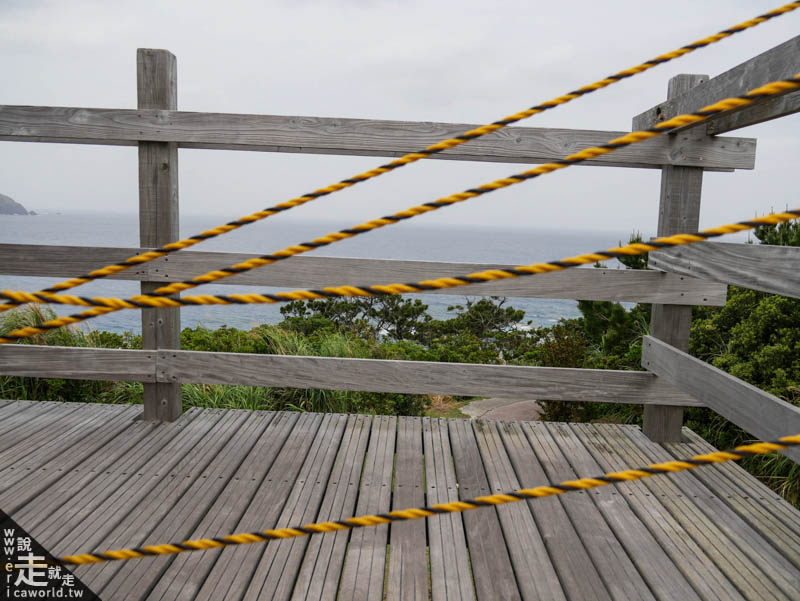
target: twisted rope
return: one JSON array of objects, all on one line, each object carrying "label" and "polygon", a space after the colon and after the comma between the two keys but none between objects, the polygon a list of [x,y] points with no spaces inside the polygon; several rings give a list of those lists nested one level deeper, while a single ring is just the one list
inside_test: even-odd
[{"label": "twisted rope", "polygon": [[634,481],[655,475],[673,473],[696,468],[700,466],[741,459],[750,456],[769,453],[800,445],[800,434],[768,441],[739,446],[733,449],[697,455],[687,459],[669,461],[602,475],[495,494],[423,507],[392,511],[376,515],[366,515],[339,520],[245,533],[230,534],[225,536],[146,546],[65,556],[57,560],[62,565],[75,565],[126,560],[161,555],[168,555],[191,551],[200,551],[230,546],[263,542],[400,522],[475,509],[552,496],[574,491],[587,490],[607,485]]},{"label": "twisted rope", "polygon": [[[335,183],[181,240],[167,244],[156,250],[130,257],[118,263],[112,264],[54,285],[39,292],[53,293],[70,289],[88,282],[113,275],[133,267],[190,247],[202,242],[279,213],[350,187],[480,137],[497,131],[519,121],[554,108],[670,61],[800,8],[800,1],[795,1],[701,39],[575,90],[496,121],[473,129],[453,138],[444,140],[420,150],[405,155],[386,164]],[[203,276],[189,282],[199,284],[230,276],[253,267],[232,266]],[[336,233],[299,246],[329,244],[325,240]],[[252,259],[254,267],[268,264],[269,258]],[[0,306],[0,312],[6,311],[17,305],[13,302]],[[382,219],[394,220],[405,218],[402,213]],[[158,294],[171,294],[163,289],[158,290]],[[346,235],[347,230],[337,234]],[[424,212],[419,206],[414,209]],[[427,203],[428,208],[435,203]]]},{"label": "twisted rope", "polygon": [[[693,233],[658,238],[645,243],[632,244],[555,261],[520,266],[510,269],[496,269],[462,276],[438,278],[415,283],[361,286],[343,286],[269,294],[200,295],[181,298],[169,298],[163,295],[173,292],[172,285],[158,289],[170,291],[149,295],[138,295],[128,299],[59,295],[44,291],[35,293],[16,291],[1,291],[0,297],[17,304],[33,302],[64,304],[95,307],[81,313],[50,320],[40,325],[17,329],[0,338],[0,344],[12,342],[57,328],[123,309],[201,305],[259,304],[338,297],[414,293],[560,270],[588,263],[652,251],[667,247],[698,242],[729,233],[751,229],[759,225],[779,223],[800,217],[800,208]],[[748,106],[763,98],[774,97],[800,88],[800,73],[788,79],[768,83],[741,96],[724,99],[690,114],[680,115],[647,129],[630,133],[597,147],[590,147],[556,162],[543,164],[535,168],[410,210],[429,211],[532,179],[658,136],[686,125],[701,122],[726,111]],[[238,273],[278,260],[273,257],[252,259],[235,268]],[[330,243],[321,239],[315,246],[286,249],[284,258]],[[384,226],[406,217],[375,219],[366,231]],[[331,242],[362,232],[357,228],[351,233],[332,234]],[[179,283],[173,286],[192,287],[200,283]],[[207,275],[210,281],[215,281],[216,275]]]},{"label": "twisted rope", "polygon": [[357,286],[349,285],[319,289],[274,293],[253,293],[222,295],[206,295],[171,298],[146,295],[139,295],[127,299],[95,297],[82,297],[39,292],[0,291],[0,298],[19,303],[50,303],[94,307],[81,313],[48,321],[40,325],[21,328],[0,337],[0,344],[13,342],[57,328],[123,309],[209,305],[271,304],[294,301],[331,298],[394,295],[458,287],[498,280],[536,275],[627,256],[637,255],[672,247],[697,243],[727,234],[749,230],[761,225],[773,225],[800,218],[800,208],[785,211],[696,232],[656,238],[647,242],[630,243],[623,246],[548,262],[519,266],[507,269],[495,269],[459,276],[444,277],[415,283]]}]

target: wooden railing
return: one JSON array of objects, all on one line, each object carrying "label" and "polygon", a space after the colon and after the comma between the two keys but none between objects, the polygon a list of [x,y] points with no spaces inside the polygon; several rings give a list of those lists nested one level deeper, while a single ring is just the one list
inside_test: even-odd
[{"label": "wooden railing", "polygon": [[[469,287],[469,294],[643,302],[654,304],[650,337],[645,338],[642,372],[179,351],[180,309],[142,311],[143,351],[21,345],[0,347],[0,374],[21,376],[136,381],[145,383],[145,419],[174,420],[181,412],[180,383],[187,382],[416,393],[511,397],[645,404],[644,431],[657,441],[679,440],[683,406],[708,406],[759,437],[800,432],[800,410],[687,355],[691,305],[725,305],[727,283],[800,297],[796,273],[797,249],[729,244],[705,244],[651,255],[651,271],[585,269]],[[141,248],[106,248],[0,244],[0,273],[24,276],[69,277],[160,245],[178,238],[178,147],[394,157],[474,127],[460,124],[177,112],[175,57],[166,51],[139,49],[137,57],[139,108],[135,110],[51,107],[0,106],[0,140],[139,146]],[[706,127],[684,130],[589,161],[585,165],[662,169],[658,235],[697,230],[703,172],[754,168],[756,140],[712,135],[800,111],[800,93],[793,93],[711,121]],[[297,287],[358,281],[410,281],[495,267],[463,263],[304,257],[224,280],[221,284]],[[715,78],[699,75],[680,75],[670,81],[668,101],[634,118],[637,129],[800,70],[799,36]],[[582,147],[607,141],[621,132],[512,127],[433,157],[438,159],[533,163],[555,160]],[[184,251],[113,276],[142,282],[142,292],[247,258],[235,253]]]}]

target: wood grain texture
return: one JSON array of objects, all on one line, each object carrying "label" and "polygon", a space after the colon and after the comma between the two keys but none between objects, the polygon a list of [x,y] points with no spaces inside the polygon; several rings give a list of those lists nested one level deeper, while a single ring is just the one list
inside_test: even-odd
[{"label": "wood grain texture", "polygon": [[[581,539],[580,534],[571,521],[563,506],[562,500],[557,497],[551,497],[527,501],[528,507],[542,536],[549,556],[562,584],[563,592],[569,600],[604,601],[611,601],[612,598],[600,572],[589,555]],[[521,485],[527,487],[549,484],[551,481],[545,471],[543,462],[534,451],[523,430],[523,422],[504,422],[499,430],[510,461]]]},{"label": "wood grain texture", "polygon": [[[179,239],[178,179],[178,148],[174,143],[140,142],[138,146],[139,168],[139,216],[140,244],[144,247],[158,247]],[[177,66],[175,56],[165,50],[141,49],[137,49],[137,86],[138,108],[177,110]],[[172,309],[141,309],[142,334],[143,349],[180,348],[180,308]],[[158,421],[173,421],[182,413],[180,384],[159,382],[144,384],[144,419]],[[158,288],[158,283],[142,282],[141,291],[144,295]]]},{"label": "wood grain texture", "polygon": [[[184,540],[190,535],[194,525],[190,512],[198,511],[200,519],[214,503],[216,494],[200,495],[193,483],[204,484],[202,475],[214,470],[213,464],[224,464],[224,457],[219,454],[245,425],[247,416],[243,411],[209,415],[213,434],[199,441],[183,459],[152,486],[150,482],[138,485],[148,487],[148,510],[144,512],[134,510],[114,529],[112,534],[105,536],[102,543],[106,548],[120,548],[127,544],[136,547],[145,544],[150,540],[172,540],[164,537],[175,532],[174,524],[181,524],[176,538]],[[119,580],[126,580],[125,576],[135,569],[134,565],[115,564],[90,565],[83,569],[82,577],[92,581],[92,588],[108,598],[122,596],[109,594],[112,590],[106,590],[110,584],[113,591],[119,586]],[[136,583],[130,583],[128,599],[143,595],[144,591],[137,591]],[[216,473],[214,479],[219,481],[220,473]]]},{"label": "wood grain texture", "polygon": [[392,392],[415,394],[446,394],[514,398],[523,395],[541,399],[702,406],[697,400],[646,372],[426,362],[188,351],[150,351],[21,345],[17,346],[0,346],[0,375],[128,381],[196,382],[200,383]]},{"label": "wood grain texture", "polygon": [[[646,336],[643,341],[642,366],[694,397],[719,414],[760,439],[772,439],[782,436],[800,433],[800,408],[784,401],[650,336]],[[788,449],[783,453],[796,462],[800,462],[800,449]]]},{"label": "wood grain texture", "polygon": [[[777,598],[800,599],[800,571],[791,564],[780,550],[767,541],[760,532],[749,525],[734,512],[707,487],[696,478],[694,469],[670,475],[668,483],[678,489],[678,495],[671,495],[668,501],[674,503],[676,509],[690,516],[694,514],[694,525],[710,534],[717,530],[713,537],[724,544],[720,547],[728,550],[725,560],[737,569],[737,576],[744,576],[756,592],[751,598],[762,600],[766,589]],[[611,426],[611,430],[618,428],[631,440],[636,451],[645,461],[657,463],[672,460],[671,455],[660,445],[648,440],[637,427]],[[684,509],[677,509],[683,503]]]},{"label": "wood grain texture", "polygon": [[[474,585],[470,567],[462,514],[458,513],[441,515],[437,520],[429,520],[427,525],[431,587],[431,601],[475,601]],[[458,485],[452,458],[452,450],[450,444],[447,419],[439,418],[423,418],[423,446],[427,505],[458,501]]]},{"label": "wood grain texture", "polygon": [[[583,544],[601,576],[613,600],[618,601],[632,599],[653,601],[655,598],[621,543],[589,496],[589,491],[580,491],[573,495],[563,495],[559,499],[575,529],[580,533]],[[550,482],[560,482],[577,478],[568,456],[562,451],[547,429],[545,422],[523,422],[522,427],[530,443],[540,460]]]},{"label": "wood grain texture", "polygon": [[[645,129],[659,122],[681,114],[692,112],[727,97],[737,96],[766,83],[791,76],[800,71],[800,36],[797,36],[711,79],[706,76],[698,85],[634,117],[633,129]],[[796,92],[776,99],[761,101],[756,105],[702,124],[709,134],[718,134],[800,111],[800,95]]]},{"label": "wood grain texture", "polygon": [[[780,550],[781,554],[796,567],[800,567],[800,513],[795,509],[793,521],[788,523],[782,521],[779,506],[771,500],[759,499],[758,492],[751,500],[744,491],[736,486],[737,482],[720,474],[718,470],[697,470],[693,475],[708,488],[716,492],[716,497],[723,502],[743,520],[754,528],[776,548]],[[683,459],[684,456],[712,452],[706,449],[711,445],[692,445],[669,443],[662,445],[678,460]],[[753,478],[742,469],[739,478],[747,477]],[[686,447],[690,449],[687,454]]]},{"label": "wood grain texture", "polygon": [[[385,598],[389,601],[429,601],[426,524],[420,520],[409,522],[392,524],[390,530],[390,548]],[[425,505],[425,492],[422,435],[422,417],[398,417],[397,428],[396,454],[392,501],[392,510],[400,510]]]},{"label": "wood grain texture", "polygon": [[[616,537],[626,550],[629,557],[638,570],[643,580],[647,583],[656,599],[676,599],[701,601],[701,597],[696,593],[679,568],[674,563],[645,525],[632,510],[624,496],[612,487],[602,487],[586,493],[603,516]],[[592,477],[604,471],[597,463],[584,441],[580,441],[568,423],[548,423],[547,429],[565,457],[568,457],[577,477]],[[651,570],[651,565],[659,565],[659,570]]]},{"label": "wood grain texture", "polygon": [[[665,166],[662,171],[657,236],[665,236],[683,232],[692,232],[698,230],[703,176],[703,170],[698,168]],[[691,315],[691,307],[661,303],[654,304],[651,310],[651,334],[678,348],[688,350]],[[683,409],[655,405],[645,408],[642,428],[646,435],[656,441],[679,441],[683,419]],[[668,98],[672,99],[687,92],[708,79],[707,75],[683,75],[674,76],[668,83]]]},{"label": "wood grain texture", "polygon": [[[215,506],[227,489],[235,486],[234,476],[237,468],[254,449],[257,441],[276,414],[272,412],[236,412],[236,420],[226,425],[221,416],[214,430],[214,438],[228,434],[231,428],[235,428],[235,433],[212,459],[204,470],[199,470],[191,474],[191,486],[180,498],[165,497],[172,507],[156,522],[151,515],[146,523],[153,528],[146,540],[187,540],[202,521]],[[176,558],[160,562],[157,567],[136,562],[128,562],[117,567],[112,576],[106,575],[101,594],[107,599],[124,599],[132,601],[145,598],[155,582],[164,574]],[[132,540],[135,534],[130,534],[127,539]]]},{"label": "wood grain texture", "polygon": [[25,345],[1,345],[0,350],[0,374],[21,376],[75,379],[156,382],[155,371],[155,353],[135,350]]},{"label": "wood grain texture", "polygon": [[716,243],[706,243],[695,245],[679,247],[649,254],[649,266],[656,269],[707,280],[725,283],[800,299],[800,277],[797,266],[800,262],[800,248],[787,246],[776,246],[757,244]]},{"label": "wood grain texture", "polygon": [[[658,500],[663,507],[681,526],[692,546],[698,548],[705,556],[703,564],[717,567],[727,580],[749,601],[761,601],[768,590],[770,599],[786,601],[787,597],[765,576],[760,566],[747,559],[736,545],[739,541],[728,537],[724,523],[708,519],[701,509],[707,498],[691,494],[687,495],[675,481],[677,474],[661,479],[645,478],[637,484]],[[602,431],[607,444],[619,454],[627,466],[645,465],[655,461],[631,442],[627,435],[634,429],[611,425]],[[636,428],[639,441],[660,448],[657,444],[650,441]]]},{"label": "wood grain texture", "polygon": [[[389,509],[389,490],[398,495],[408,482],[417,484],[423,466],[428,505],[475,494],[627,468],[708,450],[704,442],[687,430],[691,444],[669,444],[669,451],[645,438],[637,427],[599,424],[484,423],[454,420],[190,409],[174,423],[156,425],[130,419],[140,409],[115,405],[18,401],[0,407],[0,472],[0,500],[35,537],[58,554],[220,535],[281,524],[340,518],[365,511]],[[615,486],[415,522],[427,527],[431,562],[430,582],[433,601],[475,599],[473,576],[478,584],[478,598],[559,599],[559,586],[568,600],[639,598],[678,601],[694,598],[692,588],[703,601],[795,599],[800,593],[797,511],[734,465],[728,464]],[[302,539],[167,556],[158,559],[80,566],[77,575],[108,601],[283,598],[294,581],[293,599],[337,599],[348,532]],[[354,582],[361,593],[366,582],[377,597],[392,595],[380,557],[392,558],[395,542],[391,536],[358,552],[359,559],[379,561],[368,565],[359,561]],[[469,515],[474,517],[468,546],[462,522]],[[556,573],[528,569],[549,559]],[[515,514],[531,516],[542,538],[534,537],[530,518],[517,520]],[[397,420],[411,427],[400,428],[397,448],[393,443]],[[312,572],[296,571],[299,557]],[[370,423],[384,420],[375,429],[368,445]]]},{"label": "wood grain texture", "polygon": [[[53,538],[41,543],[54,549],[53,554],[69,553],[69,549],[89,547],[98,548],[107,538],[111,537],[129,514],[139,512],[151,498],[149,494],[159,483],[190,459],[191,451],[211,432],[216,418],[213,411],[207,410],[198,413],[192,421],[196,428],[173,431],[172,436],[166,440],[159,437],[153,441],[155,447],[140,454],[131,453],[131,463],[125,462],[128,469],[116,469],[93,480],[90,486],[76,487],[67,495],[60,495],[58,510],[43,513],[40,506],[48,501],[44,499],[34,501],[39,508],[25,508],[44,520],[36,526],[46,529]],[[64,486],[70,486],[71,482],[65,482]],[[156,474],[165,478],[155,478]]]},{"label": "wood grain texture", "polygon": [[[618,484],[615,493],[625,498],[631,508],[658,541],[661,547],[704,601],[743,601],[744,597],[691,538],[688,532],[667,510],[659,500],[659,496],[651,494],[641,481]],[[570,424],[571,428],[585,445],[604,472],[614,472],[631,468],[631,460],[619,454],[619,447],[613,438],[608,440],[602,436],[608,429],[605,425],[585,424]]]},{"label": "wood grain texture", "polygon": [[[503,536],[496,508],[488,507],[481,512],[469,511],[463,513],[462,518],[464,523],[477,601],[494,601],[499,598],[508,601],[521,601],[522,597],[519,588],[516,575]],[[460,500],[491,494],[491,490],[470,420],[448,420],[448,428],[453,457],[453,462],[458,480],[458,492]]]},{"label": "wood grain texture", "polygon": [[[138,110],[64,107],[43,107],[0,105],[0,140],[11,141],[135,145],[139,141],[175,143],[182,148],[195,148],[321,154],[392,157],[412,152],[477,127],[471,124],[459,124],[335,118],[186,112],[173,110]],[[434,159],[521,163],[539,163],[553,161],[586,147],[603,144],[625,132],[544,128],[509,127],[456,148],[434,155]],[[703,140],[689,135],[671,141],[666,136],[587,161],[586,165],[658,168],[665,164],[700,166],[717,169],[753,169],[755,157],[755,140],[748,138],[710,138]]]},{"label": "wood grain texture", "polygon": [[[249,487],[249,505],[233,531],[248,531],[268,529],[276,527],[291,492],[294,488],[309,453],[315,445],[316,437],[323,420],[323,415],[306,413],[299,417],[266,476],[254,490],[253,483]],[[220,554],[196,596],[197,601],[216,601],[220,599],[241,599],[247,589],[267,546],[259,544],[259,548],[235,547]]]},{"label": "wood grain texture", "polygon": [[[278,520],[279,527],[315,522],[327,487],[327,480],[338,452],[349,416],[341,414],[326,414],[316,436],[317,442],[309,452],[284,506],[284,510]],[[255,571],[244,591],[243,601],[255,601],[266,598],[276,601],[286,601],[292,593],[309,540],[308,536],[294,539],[283,544],[267,545]]]},{"label": "wood grain texture", "polygon": [[[384,585],[389,525],[352,530],[339,586],[338,601],[382,601],[384,597]],[[374,416],[369,444],[359,487],[359,496],[355,515],[381,514],[391,510],[392,487],[397,421],[396,416]]]},{"label": "wood grain texture", "polygon": [[530,398],[554,400],[579,400],[599,402],[652,403],[700,406],[692,397],[681,393],[647,373],[628,371],[425,362],[408,361],[185,351],[162,352],[158,354],[158,381],[200,382],[212,384],[242,384],[254,386],[282,386],[311,389],[329,389],[418,394],[441,394],[511,398]]},{"label": "wood grain texture", "polygon": [[[696,477],[718,492],[718,496],[731,504],[735,502],[740,515],[749,521],[770,524],[761,530],[786,536],[789,539],[777,546],[785,550],[787,557],[800,567],[800,545],[796,542],[800,534],[800,509],[786,503],[776,492],[769,488],[735,462],[729,462],[718,466],[717,470],[701,470],[696,473]],[[677,450],[677,446],[689,446],[696,453],[707,453],[716,450],[710,444],[686,427],[683,436],[688,441],[686,445],[669,444],[664,446],[674,455],[678,452],[685,453],[683,448]],[[787,551],[790,545],[793,551]]]},{"label": "wood grain texture", "polygon": [[[242,463],[236,467],[226,485],[204,517],[189,538],[200,538],[212,533],[220,534],[239,531],[237,527],[251,502],[256,491],[269,476],[277,458],[297,425],[300,414],[287,412],[277,413],[257,439],[255,444]],[[224,556],[222,550],[202,553],[177,555],[154,585],[147,598],[156,601],[185,601],[195,598],[218,560]],[[169,431],[174,427],[170,425],[157,428]]]},{"label": "wood grain texture", "polygon": [[[362,469],[365,459],[370,432],[372,417],[363,415],[350,415],[336,461],[327,483],[327,491],[317,517],[318,521],[337,520],[355,515],[355,511]],[[350,533],[345,530],[322,537],[311,537],[305,556],[296,580],[292,597],[292,601],[336,601],[339,588],[339,582]]]},{"label": "wood grain texture", "polygon": [[[657,302],[691,305],[724,306],[727,286],[686,276],[639,270],[586,268],[553,273],[543,277],[521,278],[474,285],[462,289],[434,291],[428,293],[475,296],[503,296],[521,298],[557,298],[622,302]],[[496,264],[321,257],[305,256],[221,280],[218,284],[294,288],[309,288],[346,283],[376,283],[420,281],[431,278],[513,266]],[[69,274],[84,273],[102,263],[116,262],[147,251],[139,248],[121,248],[0,244],[0,273],[13,275],[62,277]],[[184,251],[123,272],[107,279],[144,280],[165,283],[189,279],[195,275],[247,260],[253,254],[216,252]]]},{"label": "wood grain texture", "polygon": [[[506,546],[508,549],[519,589],[523,599],[546,599],[554,601],[566,601],[566,595],[558,576],[555,562],[551,559],[545,542],[527,503],[515,503],[496,508]],[[493,421],[473,420],[472,424],[491,493],[496,493],[523,488],[523,484],[519,481],[498,430],[511,428],[510,424],[500,424]],[[524,485],[529,486],[527,480]]]}]

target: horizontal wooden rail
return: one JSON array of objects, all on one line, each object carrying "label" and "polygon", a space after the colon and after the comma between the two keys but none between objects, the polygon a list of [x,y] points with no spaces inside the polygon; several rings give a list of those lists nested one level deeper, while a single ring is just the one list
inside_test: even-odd
[{"label": "horizontal wooden rail", "polygon": [[[642,366],[685,393],[697,399],[716,412],[759,439],[771,439],[800,432],[800,408],[784,401],[677,349],[655,338],[644,336]],[[800,448],[784,451],[794,461],[800,463]]]},{"label": "horizontal wooden rail", "polygon": [[[0,141],[47,142],[136,146],[139,141],[176,143],[183,148],[192,148],[367,156],[398,156],[472,129],[476,125],[439,123],[309,117],[205,113],[177,111],[18,106],[0,106]],[[433,159],[523,163],[540,163],[556,160],[589,146],[602,144],[626,132],[510,127],[457,148],[433,155]],[[754,169],[756,140],[748,138],[697,139],[691,135],[658,138],[582,163],[588,165],[646,168],[660,168],[665,165],[696,166],[719,170]]]},{"label": "horizontal wooden rail", "polygon": [[75,347],[43,346],[20,344],[0,346],[0,375],[70,379],[156,382],[156,351]]},{"label": "horizontal wooden rail", "polygon": [[[430,293],[478,296],[504,296],[522,298],[554,298],[722,306],[726,299],[726,286],[689,277],[652,271],[589,268],[549,274],[545,277],[522,278],[474,285],[462,290],[438,290]],[[361,284],[417,281],[444,275],[454,275],[507,266],[488,264],[319,257],[306,256],[297,258],[223,280],[219,284],[300,288],[349,283]],[[0,273],[9,275],[54,277],[59,278],[86,272],[102,263],[110,263],[140,253],[143,249],[0,244]],[[200,273],[245,260],[253,254],[214,252],[184,251],[121,273],[111,278],[165,282],[188,279]]]},{"label": "horizontal wooden rail", "polygon": [[124,350],[25,345],[2,345],[0,349],[0,374],[49,378],[215,384],[345,390],[418,394],[431,394],[646,404],[702,406],[697,400],[647,372],[383,360],[167,350],[162,351]]},{"label": "horizontal wooden rail", "polygon": [[[681,114],[692,112],[727,97],[736,96],[772,81],[791,76],[800,71],[800,35],[695,87],[683,94],[658,105],[634,117],[633,129],[645,129],[659,122]],[[766,99],[744,109],[717,117],[698,125],[706,134],[719,134],[795,113],[800,111],[800,91],[775,98]],[[686,126],[685,130],[696,126]]]},{"label": "horizontal wooden rail", "polygon": [[763,245],[757,244],[707,243],[695,245],[679,247],[649,254],[649,266],[656,269],[707,280],[734,285],[796,298],[800,298],[800,248],[796,247]]}]

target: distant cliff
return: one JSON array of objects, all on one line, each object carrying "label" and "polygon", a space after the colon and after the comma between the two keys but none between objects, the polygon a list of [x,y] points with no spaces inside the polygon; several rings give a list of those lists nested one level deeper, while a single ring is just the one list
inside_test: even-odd
[{"label": "distant cliff", "polygon": [[29,212],[20,204],[15,201],[11,198],[0,193],[0,215],[36,215],[33,211]]}]

